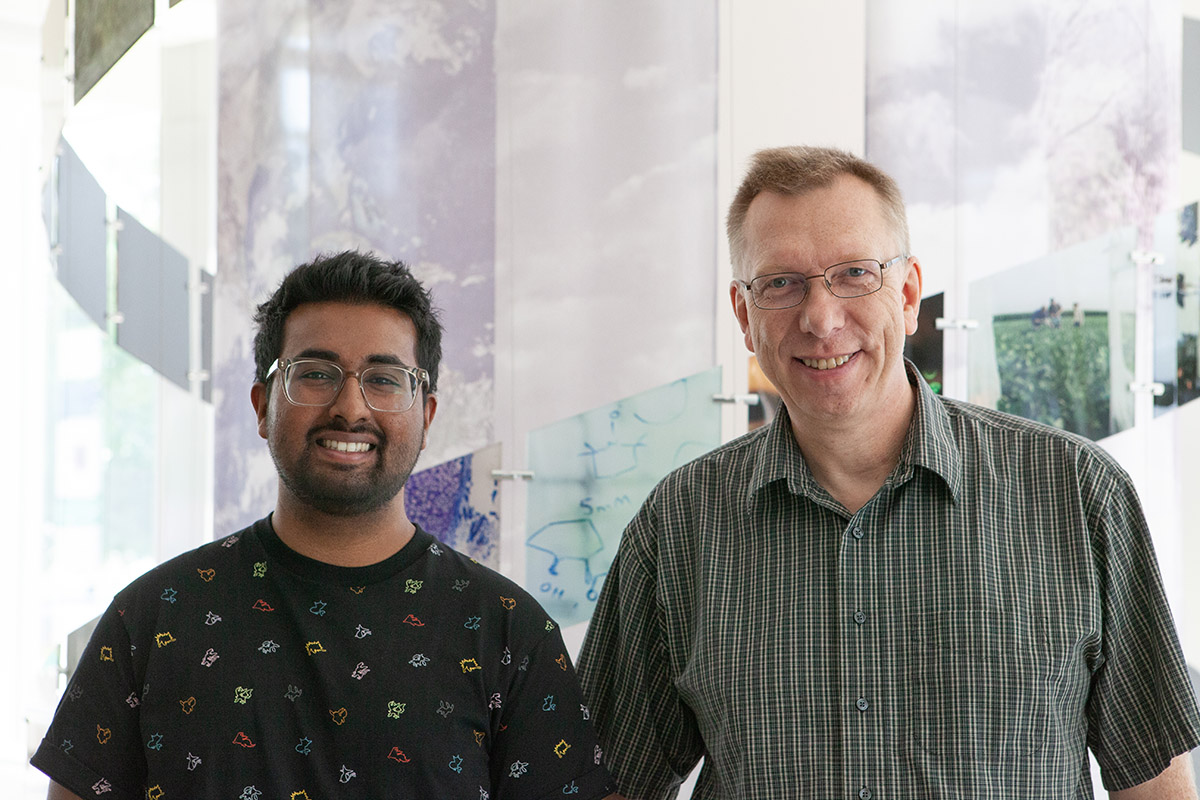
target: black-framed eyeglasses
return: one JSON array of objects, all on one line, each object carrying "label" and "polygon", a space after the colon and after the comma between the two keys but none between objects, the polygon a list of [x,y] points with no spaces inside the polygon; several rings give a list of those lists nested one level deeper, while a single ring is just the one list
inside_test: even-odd
[{"label": "black-framed eyeglasses", "polygon": [[366,404],[374,410],[384,412],[401,412],[409,410],[413,405],[420,389],[428,390],[429,376],[427,370],[396,365],[372,365],[358,371],[347,371],[332,361],[309,358],[292,360],[280,358],[273,363],[266,373],[266,382],[278,371],[281,375],[285,396],[292,405],[320,407],[329,406],[335,401],[348,377],[355,376]]},{"label": "black-framed eyeglasses", "polygon": [[[852,298],[870,295],[883,287],[883,270],[908,257],[902,254],[882,263],[876,260],[865,259],[843,262],[825,268],[821,274],[826,286],[833,295],[842,298]],[[803,302],[808,293],[810,283],[817,275],[808,276],[792,272],[779,272],[756,277],[749,282],[735,279],[736,283],[748,290],[755,306],[764,310],[777,310],[793,307]]]}]

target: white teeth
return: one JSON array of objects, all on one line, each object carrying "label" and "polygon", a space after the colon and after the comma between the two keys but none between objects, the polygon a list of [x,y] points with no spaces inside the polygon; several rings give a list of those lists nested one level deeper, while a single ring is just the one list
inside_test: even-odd
[{"label": "white teeth", "polygon": [[362,442],[348,442],[329,440],[322,440],[318,443],[323,447],[336,450],[342,452],[364,452],[372,449],[373,445]]},{"label": "white teeth", "polygon": [[831,358],[811,359],[799,359],[807,366],[819,370],[828,370],[840,366],[848,361],[850,357],[848,354]]}]

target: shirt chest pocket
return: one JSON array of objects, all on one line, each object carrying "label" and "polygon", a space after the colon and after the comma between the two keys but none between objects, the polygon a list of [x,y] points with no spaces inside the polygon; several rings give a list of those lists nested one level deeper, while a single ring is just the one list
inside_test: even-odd
[{"label": "shirt chest pocket", "polygon": [[1042,748],[1048,732],[1046,646],[1039,646],[1038,621],[993,609],[946,610],[917,615],[912,621],[906,690],[907,718],[915,745],[926,753],[948,760],[1000,762],[1008,758],[1031,755]]}]

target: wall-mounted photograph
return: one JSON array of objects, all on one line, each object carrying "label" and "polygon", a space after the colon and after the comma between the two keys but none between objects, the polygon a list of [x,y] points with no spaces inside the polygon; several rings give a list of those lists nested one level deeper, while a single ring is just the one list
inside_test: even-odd
[{"label": "wall-mounted photograph", "polygon": [[970,401],[1087,436],[1096,441],[1133,425],[1133,396],[1128,387],[1134,376],[1135,342],[1135,270],[1131,255],[1135,248],[1135,233],[1131,226],[971,283],[969,299],[970,316],[980,324],[970,335],[968,376]]}]

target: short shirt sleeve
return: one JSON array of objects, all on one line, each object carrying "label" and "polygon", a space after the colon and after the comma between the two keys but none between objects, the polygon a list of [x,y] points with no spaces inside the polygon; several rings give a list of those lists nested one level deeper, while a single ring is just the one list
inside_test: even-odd
[{"label": "short shirt sleeve", "polygon": [[1174,755],[1189,751],[1200,743],[1200,716],[1161,581],[1150,535],[1135,491],[1124,473],[1114,469],[1101,472],[1094,488],[1097,510],[1093,524],[1093,546],[1102,588],[1105,635],[1101,663],[1096,670],[1087,707],[1088,741],[1100,766],[1105,787],[1110,790],[1128,788],[1154,778],[1166,768]]},{"label": "short shirt sleeve", "polygon": [[134,658],[128,633],[122,622],[123,609],[119,597],[101,617],[60,702],[53,721],[31,763],[61,785],[82,797],[141,800],[146,770],[139,725],[139,708],[142,690],[135,676]]}]

